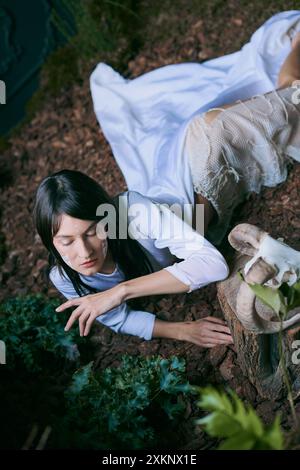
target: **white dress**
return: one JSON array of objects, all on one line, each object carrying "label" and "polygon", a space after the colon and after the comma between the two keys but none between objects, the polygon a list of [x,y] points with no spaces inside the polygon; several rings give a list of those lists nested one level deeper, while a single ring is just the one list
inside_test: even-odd
[{"label": "white dress", "polygon": [[111,147],[114,156],[125,178],[128,189],[136,191],[153,199],[170,203],[188,204],[192,214],[195,198],[192,177],[188,162],[187,152],[184,144],[186,131],[192,118],[214,107],[239,100],[244,100],[254,95],[266,93],[276,88],[277,77],[280,67],[291,50],[291,40],[296,32],[300,30],[300,10],[291,10],[275,14],[259,27],[252,35],[249,41],[237,52],[200,63],[182,63],[163,66],[134,79],[126,79],[106,63],[99,63],[91,75],[90,80],[91,91],[95,113],[104,134]]}]

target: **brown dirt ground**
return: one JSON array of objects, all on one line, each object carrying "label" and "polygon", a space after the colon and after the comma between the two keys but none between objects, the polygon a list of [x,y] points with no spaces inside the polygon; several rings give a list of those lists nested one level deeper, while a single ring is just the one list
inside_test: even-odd
[{"label": "brown dirt ground", "polygon": [[[12,169],[12,179],[1,189],[0,200],[2,210],[0,231],[5,235],[8,254],[0,272],[1,301],[11,296],[40,292],[52,297],[58,295],[56,289],[44,283],[41,273],[47,263],[47,254],[35,232],[32,222],[32,209],[35,190],[43,178],[56,171],[66,168],[81,170],[94,178],[113,195],[127,189],[123,177],[118,168],[94,115],[87,77],[82,86],[75,85],[56,98],[49,99],[31,121],[22,128],[18,134],[12,138],[10,149],[3,153],[2,162]],[[171,11],[154,18],[145,33],[149,35],[148,43],[128,65],[128,77],[133,78],[163,65],[188,61],[201,61],[235,51],[248,40],[252,32],[272,14],[279,10],[275,7],[260,10],[260,14],[252,15],[256,3],[238,9],[238,2],[227,2],[226,8],[218,15],[208,8],[205,18],[187,10],[183,18]],[[275,412],[282,412],[284,429],[290,428],[291,420],[287,402],[267,401],[259,397],[256,390],[242,373],[236,361],[234,347],[219,346],[212,349],[205,349],[189,343],[163,339],[144,341],[134,337],[117,334],[99,324],[97,362],[98,369],[118,365],[123,353],[147,355],[160,354],[165,357],[175,354],[186,359],[188,377],[191,383],[200,385],[211,384],[227,385],[236,391],[242,398],[253,404],[266,423],[273,421]],[[294,247],[300,249],[299,233],[300,223],[300,166],[296,163],[290,170],[288,180],[275,188],[265,188],[260,195],[251,195],[235,214],[232,225],[245,221],[258,225],[276,237],[284,237]],[[178,321],[199,319],[209,315],[222,316],[216,296],[216,285],[212,285],[190,294],[165,296],[151,299],[144,309],[157,313],[158,318]],[[211,440],[192,424],[192,418],[201,414],[191,407],[180,430],[182,437],[182,448],[193,449],[203,449],[212,447]],[[155,36],[155,31],[165,26],[169,34],[163,39]],[[230,256],[230,250],[225,242],[222,250],[225,257]],[[300,403],[297,407],[300,413]]]}]

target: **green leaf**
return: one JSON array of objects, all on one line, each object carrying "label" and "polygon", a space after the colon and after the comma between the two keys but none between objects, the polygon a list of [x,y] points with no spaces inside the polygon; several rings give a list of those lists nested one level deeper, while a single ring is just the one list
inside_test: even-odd
[{"label": "green leaf", "polygon": [[255,439],[253,435],[249,435],[248,436],[246,432],[244,433],[236,434],[225,441],[219,445],[218,450],[252,450],[255,444]]},{"label": "green leaf", "polygon": [[72,379],[72,383],[70,387],[69,386],[69,391],[73,394],[79,394],[89,383],[91,375],[93,363],[93,361],[92,361],[74,373]]},{"label": "green leaf", "polygon": [[300,293],[300,280],[298,281],[291,286],[293,289]]},{"label": "green leaf", "polygon": [[288,287],[287,304],[287,310],[289,311],[294,309],[300,306],[300,290],[298,284],[295,288],[295,284],[291,286],[286,286]]},{"label": "green leaf", "polygon": [[240,424],[234,421],[231,416],[229,416],[224,412],[214,412],[203,418],[198,420],[196,423],[197,424],[203,425],[206,432],[213,437],[228,437],[234,435],[240,431]]},{"label": "green leaf", "polygon": [[279,414],[277,414],[273,423],[269,428],[265,434],[264,436],[264,440],[269,444],[270,448],[271,449],[282,450],[284,446],[283,441],[283,435],[281,431],[280,424],[280,418]]},{"label": "green leaf", "polygon": [[220,411],[225,411],[232,412],[232,405],[228,397],[224,394],[220,394],[217,390],[212,387],[206,387],[201,389],[200,388],[201,397],[200,401],[197,403],[199,407],[209,411],[219,410]]},{"label": "green leaf", "polygon": [[278,316],[280,313],[286,314],[287,310],[283,294],[278,289],[274,289],[270,287],[257,284],[248,284],[253,291],[256,295],[264,304],[273,309],[273,310]]},{"label": "green leaf", "polygon": [[278,416],[270,427],[264,428],[262,421],[251,406],[246,407],[242,401],[233,390],[228,389],[229,397],[224,392],[220,392],[212,387],[207,387],[200,390],[201,398],[197,404],[201,409],[212,412],[201,419],[196,420],[195,424],[202,425],[207,433],[213,437],[224,439],[218,448],[223,450],[228,449],[236,450],[257,449],[282,449],[283,445],[283,439]]}]

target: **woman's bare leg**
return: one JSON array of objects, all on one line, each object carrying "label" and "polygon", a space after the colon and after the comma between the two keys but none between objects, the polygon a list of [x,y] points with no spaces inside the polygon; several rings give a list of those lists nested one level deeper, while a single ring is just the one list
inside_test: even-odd
[{"label": "woman's bare leg", "polygon": [[277,83],[280,88],[284,88],[289,86],[296,80],[300,80],[300,33],[297,33],[294,38],[292,42],[292,49],[282,65],[279,74]]}]

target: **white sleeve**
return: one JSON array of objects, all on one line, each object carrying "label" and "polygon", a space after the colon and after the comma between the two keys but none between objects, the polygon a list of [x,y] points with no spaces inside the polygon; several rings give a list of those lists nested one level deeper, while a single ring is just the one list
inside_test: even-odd
[{"label": "white sleeve", "polygon": [[[156,316],[150,312],[133,310],[128,306],[126,302],[124,302],[117,307],[116,307],[97,317],[97,321],[110,328],[117,333],[129,334],[143,338],[146,340],[151,340]],[[62,295],[68,299],[79,297],[71,282],[61,277],[57,271],[54,273],[50,271],[50,280]]]},{"label": "white sleeve", "polygon": [[168,247],[171,253],[183,261],[171,265],[163,268],[189,287],[188,293],[207,285],[212,282],[225,279],[229,273],[229,269],[225,259],[219,251],[187,222],[178,215],[166,205],[151,201],[149,198],[141,195],[140,203],[144,205],[143,210],[144,215],[147,211],[147,216],[138,217],[138,229],[135,222],[131,222],[130,232],[134,234],[134,238],[153,238],[155,247],[160,249]]}]

